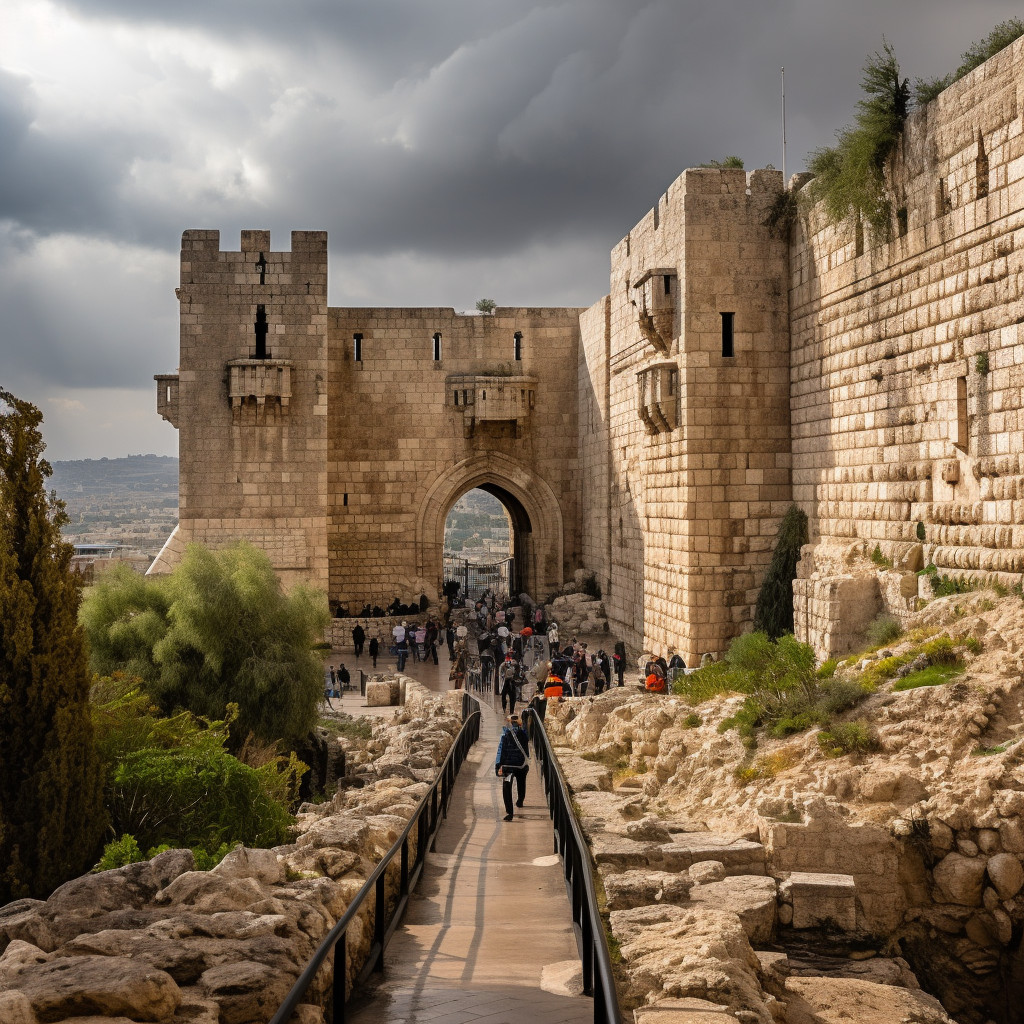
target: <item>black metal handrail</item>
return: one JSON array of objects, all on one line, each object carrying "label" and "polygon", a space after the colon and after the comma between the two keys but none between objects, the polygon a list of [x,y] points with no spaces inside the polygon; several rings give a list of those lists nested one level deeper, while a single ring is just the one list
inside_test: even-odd
[{"label": "black metal handrail", "polygon": [[554,829],[554,850],[562,859],[564,876],[572,910],[573,925],[582,964],[584,994],[594,998],[594,1024],[621,1024],[622,1020],[616,992],[606,935],[597,900],[589,850],[574,812],[566,783],[554,755],[540,716],[530,708],[523,713],[529,723],[529,733],[540,768]]},{"label": "black metal handrail", "polygon": [[[302,1002],[317,973],[333,950],[334,954],[332,992],[328,1020],[335,1024],[345,1024],[347,966],[346,931],[370,893],[375,893],[373,942],[356,984],[364,982],[370,973],[384,971],[384,949],[402,918],[409,896],[422,872],[426,852],[433,849],[440,824],[446,817],[456,777],[470,749],[479,737],[481,713],[478,701],[464,691],[462,703],[463,725],[428,792],[424,795],[400,836],[375,868],[339,920],[324,939],[271,1020],[269,1024],[286,1024]],[[387,912],[386,871],[396,856],[400,858],[400,882],[397,902],[389,918]],[[417,831],[415,861],[409,865],[409,839],[414,827]]]}]

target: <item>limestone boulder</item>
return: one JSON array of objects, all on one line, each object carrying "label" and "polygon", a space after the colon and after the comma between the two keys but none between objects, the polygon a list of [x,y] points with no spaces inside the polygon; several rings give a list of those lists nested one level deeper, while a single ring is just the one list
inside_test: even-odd
[{"label": "limestone boulder", "polygon": [[937,895],[941,901],[969,906],[980,905],[986,869],[986,862],[984,858],[967,857],[958,852],[950,852],[933,868],[933,875],[938,891]]},{"label": "limestone boulder", "polygon": [[726,878],[727,872],[723,862],[715,860],[705,860],[691,864],[688,873],[694,883],[703,884],[719,882]]},{"label": "limestone boulder", "polygon": [[214,967],[203,973],[198,987],[218,1003],[220,1014],[220,1024],[247,1024],[251,1022],[269,1020],[294,983],[298,975],[285,974],[265,965],[252,961],[243,961]]},{"label": "limestone boulder", "polygon": [[1011,854],[1001,853],[990,857],[986,865],[989,878],[1001,899],[1006,900],[1013,899],[1024,886],[1024,870],[1019,859]]},{"label": "limestone boulder", "polygon": [[231,851],[212,869],[212,873],[220,877],[233,879],[250,878],[267,885],[284,883],[286,876],[285,868],[273,851],[268,849],[252,849],[244,847],[237,847]]},{"label": "limestone boulder", "polygon": [[27,968],[8,980],[8,987],[25,995],[40,1021],[60,1021],[65,1018],[92,1015],[110,1017],[124,1016],[138,1022],[155,1022],[165,1020],[175,1013],[181,1001],[180,991],[170,975],[143,962],[124,958],[99,956],[59,957]]},{"label": "limestone boulder", "polygon": [[621,910],[657,904],[681,904],[686,902],[693,884],[688,874],[646,870],[632,870],[620,873],[606,875],[603,880],[609,910]]},{"label": "limestone boulder", "polygon": [[7,1024],[38,1024],[38,1019],[28,998],[24,993],[13,990],[8,991],[0,991],[0,1020]]},{"label": "limestone boulder", "polygon": [[852,979],[791,977],[785,981],[786,1024],[849,1024],[852,1020],[860,1024],[905,1024],[909,1021],[919,1024],[954,1024],[937,999],[919,990],[900,988]]},{"label": "limestone boulder", "polygon": [[170,905],[189,907],[198,913],[216,913],[244,909],[253,903],[264,898],[265,893],[254,878],[227,878],[210,872],[194,871],[182,874],[161,891],[154,901],[157,905],[164,906]]},{"label": "limestone boulder", "polygon": [[770,942],[775,932],[777,900],[777,889],[775,879],[764,876],[732,876],[719,881],[694,886],[690,892],[690,900],[716,909],[733,912],[737,915],[750,942],[758,945]]},{"label": "limestone boulder", "polygon": [[560,751],[558,755],[558,760],[567,784],[573,792],[582,792],[598,790],[608,791],[612,789],[612,770],[601,763]]},{"label": "limestone boulder", "polygon": [[369,827],[365,820],[349,815],[335,815],[321,820],[297,839],[296,845],[299,849],[310,848],[314,849],[331,848],[358,853],[362,851],[366,843]]},{"label": "limestone boulder", "polygon": [[641,841],[665,843],[670,841],[671,837],[669,831],[661,821],[652,815],[647,815],[638,820],[625,825],[624,832],[627,837],[637,841]]},{"label": "limestone boulder", "polygon": [[4,950],[11,941],[20,940],[46,950],[53,950],[59,943],[49,920],[44,914],[46,907],[45,901],[30,899],[21,899],[0,907],[0,953]]},{"label": "limestone boulder", "polygon": [[724,1006],[702,999],[664,999],[643,1007],[638,1007],[635,1011],[635,1024],[735,1024],[737,1017]]},{"label": "limestone boulder", "polygon": [[149,862],[157,885],[163,888],[183,873],[195,870],[195,859],[193,853],[190,849],[172,849],[159,854]]},{"label": "limestone boulder", "polygon": [[611,929],[620,946],[625,991],[619,993],[632,1006],[650,1003],[666,997],[703,999],[751,1015],[743,1019],[763,1024],[773,1024],[758,979],[759,965],[738,917],[732,913],[703,906],[649,906],[612,912],[610,916]]}]

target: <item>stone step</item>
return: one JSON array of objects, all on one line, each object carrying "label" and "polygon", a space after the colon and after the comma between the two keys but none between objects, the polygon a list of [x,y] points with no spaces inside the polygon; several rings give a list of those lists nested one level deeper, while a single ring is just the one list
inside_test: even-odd
[{"label": "stone step", "polygon": [[793,872],[779,886],[784,901],[792,904],[792,927],[796,929],[833,926],[852,933],[857,928],[856,900],[856,884],[853,875],[827,873]]},{"label": "stone step", "polygon": [[764,847],[760,844],[740,838],[712,833],[677,833],[669,843],[636,841],[617,834],[605,832],[592,836],[592,848],[597,866],[616,871],[645,867],[668,871],[684,871],[697,862],[711,860],[722,862],[727,875],[766,875]]}]

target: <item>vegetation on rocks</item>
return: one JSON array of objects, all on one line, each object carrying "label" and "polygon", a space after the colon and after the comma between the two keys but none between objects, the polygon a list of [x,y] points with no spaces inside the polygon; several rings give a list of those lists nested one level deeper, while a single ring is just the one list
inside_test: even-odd
[{"label": "vegetation on rocks", "polygon": [[[293,755],[288,758],[277,756],[254,768],[226,751],[230,728],[238,709],[230,704],[225,720],[211,721],[183,711],[169,718],[160,715],[136,680],[119,677],[100,679],[93,688],[93,714],[97,748],[103,758],[106,771],[106,800],[116,847],[128,839],[145,850],[159,846],[186,847],[212,855],[239,842],[251,847],[272,846],[285,841],[288,826],[294,821],[288,809],[296,800],[299,779],[307,767]],[[113,856],[109,844],[104,858]]]},{"label": "vegetation on rocks", "polygon": [[898,639],[903,633],[903,628],[898,619],[890,615],[883,613],[870,623],[866,632],[866,639],[869,645],[876,648],[881,647]]},{"label": "vegetation on rocks", "polygon": [[672,691],[698,705],[718,694],[733,693],[747,694],[740,708],[720,724],[720,732],[736,728],[743,737],[751,738],[761,728],[778,737],[831,722],[834,716],[856,705],[871,690],[858,681],[834,677],[835,662],[816,668],[814,649],[787,634],[775,641],[763,632],[755,632],[735,638],[723,660],[676,680]]},{"label": "vegetation on rocks", "polygon": [[46,493],[45,482],[52,470],[43,457],[40,410],[0,390],[0,716],[0,904],[25,896],[45,897],[62,882],[85,869],[95,859],[106,824],[102,801],[102,771],[94,745],[88,704],[89,676],[83,634],[76,621],[80,599],[79,580],[71,569],[72,546],[61,541],[60,528],[65,519],[63,503]]},{"label": "vegetation on rocks", "polygon": [[138,678],[165,716],[181,708],[208,719],[224,719],[230,703],[239,707],[231,738],[237,747],[251,732],[260,740],[292,742],[304,736],[316,723],[323,682],[323,664],[318,647],[329,618],[326,603],[319,592],[299,584],[286,594],[266,554],[243,541],[217,553],[196,545],[190,546],[180,566],[166,578],[142,578],[127,567],[116,567],[105,573],[83,602],[81,617],[90,645],[92,670],[104,677],[119,671]]}]

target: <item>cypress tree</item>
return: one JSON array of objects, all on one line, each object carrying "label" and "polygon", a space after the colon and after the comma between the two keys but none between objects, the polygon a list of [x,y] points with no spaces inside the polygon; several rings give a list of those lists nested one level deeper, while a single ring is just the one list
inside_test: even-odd
[{"label": "cypress tree", "polygon": [[89,868],[98,855],[106,825],[102,771],[94,744],[89,702],[90,679],[83,631],[77,622],[81,583],[71,568],[72,547],[61,540],[60,527],[66,520],[63,503],[44,489],[52,467],[43,459],[42,414],[32,405],[0,389],[0,904],[26,896],[43,898],[68,879]]},{"label": "cypress tree", "polygon": [[774,551],[758,596],[753,625],[754,630],[763,632],[773,639],[794,631],[794,621],[792,583],[796,575],[796,568],[802,546],[808,542],[808,516],[794,503],[787,511],[781,522]]}]

